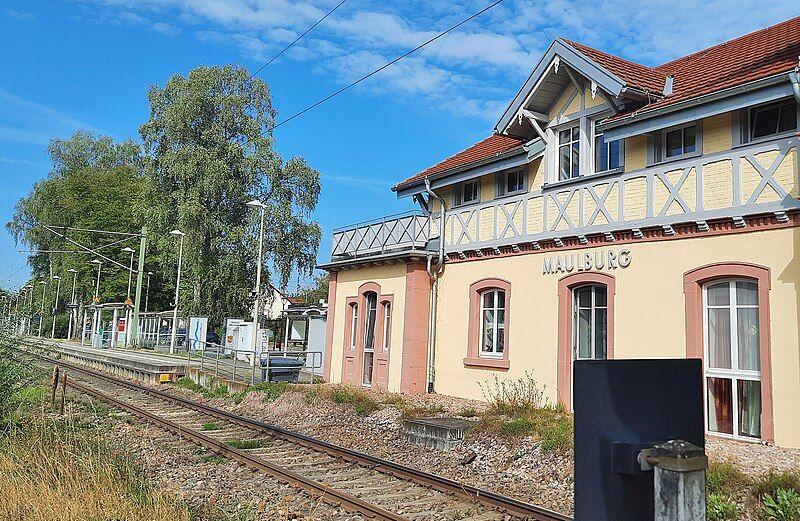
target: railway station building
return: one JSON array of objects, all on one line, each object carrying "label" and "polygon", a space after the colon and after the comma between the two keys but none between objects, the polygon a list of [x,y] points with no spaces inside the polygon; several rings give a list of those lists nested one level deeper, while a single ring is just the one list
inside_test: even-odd
[{"label": "railway station building", "polygon": [[653,68],[565,39],[554,40],[486,139],[399,183],[392,189],[416,210],[334,230],[332,258],[321,267],[331,272],[324,375],[330,380],[409,394],[429,392],[481,400],[485,384],[533,375],[550,401],[569,405],[581,382],[572,382],[572,360],[695,357],[703,359],[707,431],[713,435],[800,447],[800,220],[798,148],[800,143],[800,16]]}]

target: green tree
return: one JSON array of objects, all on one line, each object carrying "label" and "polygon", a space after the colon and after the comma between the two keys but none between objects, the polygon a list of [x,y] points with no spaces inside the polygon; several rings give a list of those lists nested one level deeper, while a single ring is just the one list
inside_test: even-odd
[{"label": "green tree", "polygon": [[[265,203],[265,255],[279,285],[283,285],[294,270],[309,273],[314,266],[321,228],[309,218],[320,193],[319,174],[300,157],[284,161],[275,150],[272,131],[275,115],[267,85],[240,67],[198,67],[185,76],[173,75],[163,87],[153,86],[149,90],[150,117],[140,128],[145,150],[145,171],[147,175],[145,218],[157,252],[154,260],[166,272],[174,273],[177,259],[177,239],[168,234],[173,228],[185,232],[181,309],[191,313],[202,313],[209,316],[212,324],[219,324],[225,316],[246,314],[254,279],[257,254],[258,212],[243,203],[256,198]],[[262,287],[267,288],[269,272],[265,270]]]},{"label": "green tree", "polygon": [[[110,234],[104,235],[91,234],[76,229],[91,229],[130,233],[138,232],[142,224],[138,208],[141,204],[144,189],[139,146],[131,141],[116,143],[109,137],[79,130],[70,139],[53,139],[47,150],[53,166],[47,178],[35,184],[30,194],[18,201],[12,220],[5,225],[16,241],[35,251],[74,251],[78,253],[44,253],[28,257],[33,281],[48,280],[46,288],[35,283],[33,307],[38,314],[44,288],[45,312],[43,330],[49,331],[56,286],[52,276],[62,276],[60,307],[70,298],[72,279],[69,269],[77,269],[77,299],[79,303],[88,303],[94,294],[95,266],[89,262],[95,257],[46,229],[44,225],[59,227],[58,232],[78,242],[99,250],[105,255],[126,265],[128,257],[121,249],[127,246],[136,247],[139,239]],[[129,271],[106,262],[102,266],[101,301],[124,301]],[[67,314],[61,313],[57,330],[66,333]]]},{"label": "green tree", "polygon": [[315,275],[310,285],[300,289],[295,296],[301,299],[304,303],[312,305],[317,305],[320,300],[328,300],[329,280],[329,275],[327,272],[321,274]]}]

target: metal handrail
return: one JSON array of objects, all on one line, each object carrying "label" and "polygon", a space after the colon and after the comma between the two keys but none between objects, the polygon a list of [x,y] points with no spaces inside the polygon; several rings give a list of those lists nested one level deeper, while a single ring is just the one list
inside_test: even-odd
[{"label": "metal handrail", "polygon": [[380,217],[339,227],[332,230],[333,234],[350,230],[356,228],[381,223],[387,221],[399,219],[405,217],[410,217],[415,216],[426,217],[426,214],[420,210],[411,210],[407,211]]}]

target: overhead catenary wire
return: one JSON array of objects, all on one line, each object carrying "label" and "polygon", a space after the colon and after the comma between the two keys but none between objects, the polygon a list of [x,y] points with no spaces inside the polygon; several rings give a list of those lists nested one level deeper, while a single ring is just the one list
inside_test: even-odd
[{"label": "overhead catenary wire", "polygon": [[279,52],[271,58],[263,65],[261,67],[251,74],[251,78],[256,76],[293,46],[321,23],[332,14],[348,0],[342,0],[340,2],[301,34]]},{"label": "overhead catenary wire", "polygon": [[351,88],[407,57],[430,44],[454,30],[486,12],[504,1],[502,0],[497,0],[486,7],[436,35],[423,43],[401,55],[345,86],[296,113],[272,126],[269,130],[272,131],[310,111]]}]

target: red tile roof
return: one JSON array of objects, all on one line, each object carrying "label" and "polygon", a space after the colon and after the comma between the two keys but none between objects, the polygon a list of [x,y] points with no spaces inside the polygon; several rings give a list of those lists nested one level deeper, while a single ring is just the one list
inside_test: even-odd
[{"label": "red tile roof", "polygon": [[590,59],[614,74],[632,87],[643,91],[656,92],[660,95],[663,91],[666,74],[657,70],[604,52],[569,40],[562,40]]},{"label": "red tile roof", "polygon": [[[800,16],[737,38],[653,68],[629,61],[569,40],[564,41],[636,89],[662,94],[666,76],[674,76],[672,93],[630,112],[623,112],[607,119],[611,121],[665,107],[680,102],[792,70],[797,65],[800,54]],[[407,185],[428,176],[481,161],[522,146],[523,141],[509,136],[493,135],[402,182],[398,186]]]},{"label": "red tile roof", "polygon": [[475,163],[493,157],[495,157],[503,153],[522,146],[525,141],[512,137],[498,134],[494,134],[471,146],[414,176],[398,183],[398,187],[423,179],[428,176],[440,173],[453,168],[466,166],[471,163]]},{"label": "red tile roof", "polygon": [[[800,16],[773,26],[754,32],[659,66],[654,69],[662,74],[674,76],[673,89],[671,94],[634,111],[638,114],[662,108],[677,103],[789,71],[797,66],[800,53]],[[609,120],[619,119],[631,114],[619,114]]]}]

